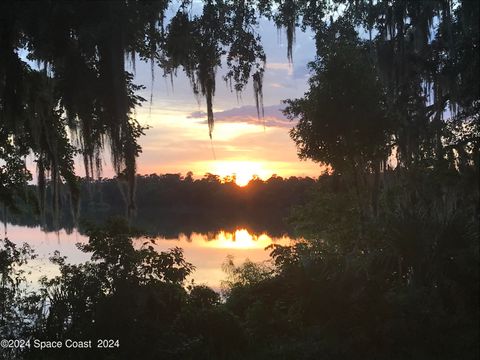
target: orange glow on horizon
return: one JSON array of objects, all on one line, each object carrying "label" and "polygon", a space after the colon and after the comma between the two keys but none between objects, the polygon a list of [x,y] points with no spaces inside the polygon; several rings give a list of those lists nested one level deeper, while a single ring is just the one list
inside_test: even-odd
[{"label": "orange glow on horizon", "polygon": [[235,178],[235,181],[238,186],[243,187],[245,186],[256,176],[263,180],[267,180],[274,172],[264,169],[263,164],[259,162],[247,161],[233,161],[228,161],[214,162],[213,165],[212,173],[216,174],[223,178],[231,176]]}]

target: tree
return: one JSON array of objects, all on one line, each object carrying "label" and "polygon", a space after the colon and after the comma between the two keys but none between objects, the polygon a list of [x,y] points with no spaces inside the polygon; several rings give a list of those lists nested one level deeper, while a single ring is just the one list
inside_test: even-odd
[{"label": "tree", "polygon": [[[27,285],[27,272],[24,266],[30,261],[35,259],[36,255],[29,245],[18,246],[6,238],[0,240],[0,336],[4,339],[11,339],[18,338],[32,330],[36,326],[35,321],[42,316],[38,311],[38,306],[39,298]],[[4,346],[1,356],[2,358],[14,358],[22,350]],[[33,321],[25,321],[30,318]]]},{"label": "tree", "polygon": [[[445,139],[450,124],[457,123],[461,127],[474,123],[478,124],[478,110],[479,92],[474,79],[479,76],[479,53],[471,51],[479,46],[479,29],[477,19],[480,7],[473,1],[434,1],[430,2],[377,0],[379,1],[332,1],[326,5],[302,0],[288,11],[302,19],[302,25],[311,28],[316,35],[318,63],[329,53],[329,46],[335,44],[336,31],[345,23],[351,24],[368,49],[369,60],[375,68],[375,75],[380,79],[386,95],[384,100],[389,119],[393,122],[392,132],[397,164],[402,167],[431,165],[448,166],[445,159],[458,159],[458,155],[451,155],[452,147],[446,146]],[[455,143],[464,149],[454,151],[465,154],[469,162],[478,161],[478,143],[471,138]],[[479,130],[476,124],[471,129],[476,136]],[[317,67],[314,71],[324,71]]]},{"label": "tree", "polygon": [[323,39],[317,41],[320,56],[317,62],[311,65],[314,75],[310,79],[310,89],[303,99],[291,100],[286,101],[287,106],[284,112],[291,119],[300,119],[290,133],[299,150],[299,157],[304,159],[308,158],[330,166],[337,176],[342,176],[351,179],[360,203],[364,203],[364,197],[360,190],[366,188],[367,181],[366,174],[375,173],[377,177],[391,150],[390,139],[392,135],[386,111],[384,90],[376,73],[374,65],[369,56],[368,47],[359,40],[353,26],[347,23],[338,22],[326,32]]},{"label": "tree", "polygon": [[[90,354],[95,353],[97,358],[108,358],[115,354],[123,358],[130,358],[135,354],[142,354],[145,359],[161,355],[165,357],[176,348],[182,346],[183,338],[175,336],[174,322],[187,303],[187,293],[182,286],[187,276],[193,271],[194,267],[184,259],[182,249],[176,248],[162,252],[157,252],[154,247],[155,243],[153,239],[147,240],[138,248],[134,243],[133,236],[138,237],[141,233],[129,227],[126,221],[121,219],[112,219],[104,226],[91,228],[89,232],[89,243],[79,246],[82,251],[91,253],[91,261],[76,265],[68,264],[65,258],[56,253],[52,258],[53,263],[59,266],[60,275],[50,279],[44,278],[41,282],[41,294],[44,317],[36,321],[35,337],[54,340],[77,339],[87,337],[92,340],[109,338],[118,340],[119,345],[112,346],[109,351],[89,349]],[[68,349],[51,352],[42,352],[32,348],[25,352],[33,358],[63,358],[72,352]],[[72,355],[79,359],[85,356],[80,348],[77,353]]]},{"label": "tree", "polygon": [[[142,150],[136,141],[145,129],[134,119],[134,109],[144,101],[136,92],[143,87],[133,83],[133,74],[127,71],[126,57],[130,58],[134,69],[136,59],[151,61],[152,69],[157,64],[168,74],[173,74],[181,66],[191,80],[193,91],[206,97],[210,134],[213,126],[213,98],[215,90],[215,71],[221,64],[221,57],[227,55],[228,70],[225,80],[233,82],[235,91],[241,91],[252,74],[257,104],[261,108],[262,76],[265,58],[255,26],[257,17],[252,3],[232,1],[205,1],[201,14],[191,14],[189,10],[190,0],[183,1],[169,25],[165,26],[165,10],[175,5],[169,1],[109,1],[98,3],[86,1],[60,2],[45,1],[25,3],[11,0],[1,3],[0,45],[2,54],[0,60],[0,156],[5,163],[0,169],[2,188],[8,187],[8,192],[1,191],[2,201],[10,206],[12,194],[20,194],[31,175],[25,164],[25,155],[34,154],[38,172],[38,183],[41,189],[40,208],[45,208],[44,190],[49,176],[53,184],[52,198],[54,207],[58,207],[60,182],[68,183],[74,206],[78,201],[78,188],[74,171],[74,155],[79,153],[83,156],[87,177],[92,177],[101,170],[101,156],[105,145],[109,143],[115,172],[129,184],[128,207],[130,213],[134,210],[134,194],[136,158]],[[7,171],[11,175],[7,181],[4,175]],[[37,63],[36,68],[26,60]]]}]

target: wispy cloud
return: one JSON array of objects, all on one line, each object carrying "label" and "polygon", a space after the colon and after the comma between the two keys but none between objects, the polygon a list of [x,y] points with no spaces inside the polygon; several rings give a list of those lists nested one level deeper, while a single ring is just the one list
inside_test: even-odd
[{"label": "wispy cloud", "polygon": [[[273,105],[264,107],[264,117],[258,117],[256,106],[244,106],[213,113],[216,122],[234,123],[244,123],[257,125],[261,125],[267,127],[274,127],[291,128],[293,125],[283,114],[281,110],[283,105]],[[205,119],[207,114],[203,111],[196,111],[187,116],[187,118],[192,119]]]},{"label": "wispy cloud", "polygon": [[269,63],[267,62],[266,68],[267,70],[276,71],[286,71],[289,76],[293,74],[293,65],[287,62],[277,63]]}]

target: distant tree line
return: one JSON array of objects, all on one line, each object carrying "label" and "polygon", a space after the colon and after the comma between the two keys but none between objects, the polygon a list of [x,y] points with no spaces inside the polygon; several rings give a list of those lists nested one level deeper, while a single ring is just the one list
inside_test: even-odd
[{"label": "distant tree line", "polygon": [[[307,177],[293,177],[284,178],[274,175],[266,180],[255,177],[244,187],[237,186],[234,177],[221,178],[217,175],[207,174],[197,180],[190,171],[185,177],[178,174],[162,174],[138,175],[136,181],[139,185],[136,193],[137,203],[136,213],[131,219],[132,224],[144,229],[152,234],[176,237],[179,233],[206,232],[225,230],[234,231],[239,225],[257,233],[266,231],[271,235],[280,236],[288,233],[292,234],[293,229],[286,220],[292,208],[305,202],[316,183],[314,179]],[[99,224],[112,216],[125,216],[127,205],[125,183],[115,178],[93,181],[81,180],[79,209],[73,213],[70,198],[66,191],[60,201],[60,213],[55,214],[53,210],[46,211],[43,215],[36,206],[35,196],[30,196],[31,202],[24,202],[19,211],[2,213],[10,223],[31,226],[43,226],[46,230],[65,229],[70,232],[76,224],[82,232],[86,224],[93,223]],[[38,191],[37,187],[33,185],[29,187],[30,194]],[[51,195],[51,187],[47,187],[47,196]],[[78,220],[73,217],[74,213],[78,213]],[[6,211],[0,208],[0,213]]]}]

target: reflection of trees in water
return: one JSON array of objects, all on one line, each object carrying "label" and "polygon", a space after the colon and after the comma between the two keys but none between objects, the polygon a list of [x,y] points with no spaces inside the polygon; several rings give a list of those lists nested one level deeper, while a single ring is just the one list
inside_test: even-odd
[{"label": "reflection of trees in water", "polygon": [[291,227],[283,221],[281,216],[275,216],[275,214],[254,213],[244,214],[232,214],[219,219],[214,212],[207,213],[191,214],[184,216],[170,213],[158,214],[158,218],[146,218],[139,217],[133,224],[145,229],[150,233],[168,237],[176,237],[180,233],[184,233],[187,237],[194,233],[208,233],[217,234],[221,231],[230,232],[234,232],[240,228],[248,230],[249,233],[256,234],[267,233],[271,236],[276,237],[292,233]]},{"label": "reflection of trees in water", "polygon": [[[225,231],[232,232],[239,228],[244,228],[253,234],[267,233],[271,236],[279,237],[285,234],[292,235],[293,229],[286,220],[290,213],[291,208],[304,202],[315,183],[314,179],[293,177],[285,178],[274,176],[265,181],[257,178],[244,187],[239,187],[231,178],[224,181],[218,177],[207,173],[203,178],[195,180],[189,175],[185,177],[178,174],[159,175],[153,174],[148,176],[138,176],[137,205],[136,215],[131,218],[131,223],[153,235],[168,237],[177,237],[179,233],[189,234]],[[52,212],[47,212],[43,223],[33,207],[25,203],[20,213],[7,215],[8,221],[14,224],[26,226],[42,226],[49,231],[64,229],[69,233],[76,226],[82,233],[90,222],[98,224],[113,216],[125,215],[126,204],[123,198],[122,184],[114,179],[107,179],[88,184],[83,182],[81,189],[80,216],[76,224],[72,215],[70,202],[67,197],[62,204],[57,226]],[[32,186],[31,191],[37,190]]]}]

